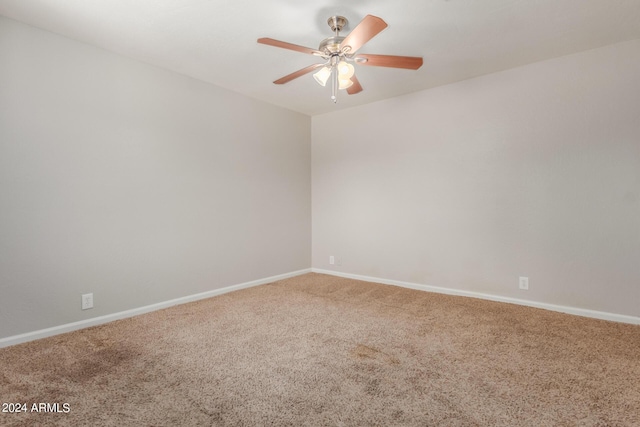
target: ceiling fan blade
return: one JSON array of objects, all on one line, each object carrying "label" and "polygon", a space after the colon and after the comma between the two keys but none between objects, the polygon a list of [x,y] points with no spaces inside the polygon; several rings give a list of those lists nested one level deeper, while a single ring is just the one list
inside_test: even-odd
[{"label": "ceiling fan blade", "polygon": [[355,75],[354,74],[351,78],[352,82],[353,80],[353,85],[346,89],[348,94],[351,95],[356,94],[362,91],[363,89],[360,83]]},{"label": "ceiling fan blade", "polygon": [[372,15],[367,15],[345,38],[340,45],[340,49],[345,53],[354,53],[361,47],[379,33],[387,27],[386,22],[380,18]]},{"label": "ceiling fan blade", "polygon": [[[408,69],[416,70],[423,65],[423,58],[418,57],[383,55],[365,54],[358,54],[355,59],[357,64],[361,65],[374,66]],[[367,61],[358,60],[363,59]]]},{"label": "ceiling fan blade", "polygon": [[311,72],[320,67],[324,66],[326,64],[313,64],[281,78],[272,83],[279,84],[283,84],[302,76]]},{"label": "ceiling fan blade", "polygon": [[323,56],[323,53],[317,50],[310,48],[289,43],[269,38],[260,38],[256,41],[259,43],[276,47],[287,49],[318,56]]}]

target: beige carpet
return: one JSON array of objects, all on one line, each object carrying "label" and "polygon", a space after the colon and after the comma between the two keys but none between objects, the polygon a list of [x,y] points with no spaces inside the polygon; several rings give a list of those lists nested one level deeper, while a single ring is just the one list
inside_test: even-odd
[{"label": "beige carpet", "polygon": [[[142,425],[298,426],[640,426],[640,327],[577,317],[520,306],[422,292],[316,274],[306,275],[63,335],[0,350],[0,401],[28,403],[28,413],[0,413],[0,425],[138,426]],[[33,403],[68,403],[69,413],[29,412]]]}]

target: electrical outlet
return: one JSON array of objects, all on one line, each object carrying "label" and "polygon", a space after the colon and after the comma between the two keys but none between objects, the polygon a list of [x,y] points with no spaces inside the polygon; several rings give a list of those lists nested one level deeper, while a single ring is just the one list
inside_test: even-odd
[{"label": "electrical outlet", "polygon": [[528,290],[529,288],[529,278],[527,277],[519,277],[519,289],[524,290]]},{"label": "electrical outlet", "polygon": [[342,258],[340,257],[336,257],[335,259],[335,263],[337,266],[341,266],[342,264]]},{"label": "electrical outlet", "polygon": [[93,293],[88,293],[90,294],[83,294],[82,297],[82,310],[90,309],[93,308]]},{"label": "electrical outlet", "polygon": [[329,263],[330,265],[334,265],[335,263],[335,258],[334,256],[330,256],[329,259]]}]

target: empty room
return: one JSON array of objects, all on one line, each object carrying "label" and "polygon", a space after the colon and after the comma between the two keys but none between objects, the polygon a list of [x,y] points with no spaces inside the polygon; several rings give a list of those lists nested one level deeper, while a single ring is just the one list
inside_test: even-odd
[{"label": "empty room", "polygon": [[371,0],[326,2],[222,0],[0,0],[0,426],[640,426],[640,0]]}]

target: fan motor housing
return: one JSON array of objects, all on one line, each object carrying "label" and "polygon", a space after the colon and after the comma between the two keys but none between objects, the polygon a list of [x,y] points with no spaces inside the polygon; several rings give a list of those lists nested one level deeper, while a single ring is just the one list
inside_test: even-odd
[{"label": "fan motor housing", "polygon": [[340,45],[345,38],[341,36],[333,36],[323,40],[320,44],[318,50],[329,55],[336,54],[340,52]]}]

